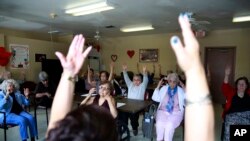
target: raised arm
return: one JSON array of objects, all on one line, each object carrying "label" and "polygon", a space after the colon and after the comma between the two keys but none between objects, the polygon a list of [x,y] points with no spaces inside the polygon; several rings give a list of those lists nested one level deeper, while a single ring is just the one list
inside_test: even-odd
[{"label": "raised arm", "polygon": [[207,83],[205,72],[200,59],[199,50],[199,44],[194,35],[191,28],[187,14],[180,14],[179,19],[179,23],[181,27],[184,41],[184,46],[182,43],[179,38],[180,37],[174,36],[171,39],[171,45],[174,51],[177,58],[178,63],[181,68],[185,73],[187,79],[186,84],[186,100],[185,125],[185,141],[214,141],[214,115]]},{"label": "raised arm", "polygon": [[159,81],[157,86],[154,91],[152,96],[152,100],[157,101],[155,102],[160,102],[161,98],[160,100],[160,88],[163,83],[163,79],[163,78],[159,80],[161,81]]},{"label": "raised arm", "polygon": [[143,66],[143,81],[142,83],[146,88],[148,83],[149,79],[148,81],[147,67],[145,66]]},{"label": "raised arm", "polygon": [[127,65],[125,64],[122,66],[123,70],[123,74],[125,82],[128,88],[128,85],[129,87],[132,82],[129,77],[127,73]]},{"label": "raised arm", "polygon": [[62,53],[58,52],[55,53],[56,55],[59,59],[63,68],[63,72],[58,86],[56,92],[52,106],[51,112],[51,116],[47,132],[54,127],[55,123],[60,120],[64,118],[67,113],[71,110],[72,106],[73,96],[75,85],[75,77],[78,73],[82,66],[85,60],[85,59],[92,48],[93,47],[89,47],[84,51],[83,52],[84,47],[84,43],[85,41],[82,35],[76,35],[73,40],[69,48],[69,50],[67,56],[65,57]]},{"label": "raised arm", "polygon": [[90,66],[88,64],[88,74],[87,79],[89,84],[93,87],[97,86],[96,85],[96,84],[95,80],[92,80],[90,73],[91,69],[90,71]]},{"label": "raised arm", "polygon": [[225,69],[225,73],[224,82],[226,84],[228,84],[229,80],[229,77],[231,73],[231,69],[228,65]]},{"label": "raised arm", "polygon": [[231,73],[231,69],[228,65],[225,69],[225,73],[224,82],[222,85],[222,92],[223,94],[226,98],[227,100],[227,98],[232,96],[233,94],[234,96],[234,88],[230,85],[229,84],[229,78]]},{"label": "raised arm", "polygon": [[113,79],[114,69],[114,62],[111,62],[110,65],[110,74],[108,80],[109,81],[111,81]]}]

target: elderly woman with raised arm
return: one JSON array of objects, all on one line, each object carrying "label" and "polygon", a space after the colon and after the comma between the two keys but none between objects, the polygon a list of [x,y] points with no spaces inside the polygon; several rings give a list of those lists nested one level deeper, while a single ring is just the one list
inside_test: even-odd
[{"label": "elderly woman with raised arm", "polygon": [[[26,141],[29,137],[27,128],[29,128],[30,133],[31,141],[34,141],[37,134],[36,125],[34,117],[23,109],[23,106],[27,106],[29,105],[29,101],[28,97],[30,93],[29,92],[28,88],[24,88],[24,95],[20,93],[19,89],[19,85],[15,80],[11,79],[7,79],[2,82],[1,88],[2,86],[2,91],[0,91],[0,111],[5,112],[6,114],[6,123],[9,124],[14,124],[18,125],[20,129],[19,130],[22,141]],[[0,118],[0,122],[4,121],[3,120],[3,116],[1,113]]]}]

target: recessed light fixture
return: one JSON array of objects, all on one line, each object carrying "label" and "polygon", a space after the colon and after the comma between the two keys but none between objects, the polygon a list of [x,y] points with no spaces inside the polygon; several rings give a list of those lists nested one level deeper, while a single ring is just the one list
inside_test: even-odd
[{"label": "recessed light fixture", "polygon": [[66,10],[65,13],[70,14],[72,14],[74,16],[78,16],[90,14],[98,12],[100,12],[110,10],[115,8],[113,7],[108,5],[106,0],[99,0],[91,3],[87,3],[86,5],[86,3],[81,6],[76,7],[72,8]]},{"label": "recessed light fixture", "polygon": [[250,16],[237,16],[239,17],[234,17],[233,20],[233,22],[243,22],[250,21]]},{"label": "recessed light fixture", "polygon": [[154,29],[152,25],[147,25],[143,26],[127,26],[119,29],[123,32],[134,32],[138,31],[153,30]]}]

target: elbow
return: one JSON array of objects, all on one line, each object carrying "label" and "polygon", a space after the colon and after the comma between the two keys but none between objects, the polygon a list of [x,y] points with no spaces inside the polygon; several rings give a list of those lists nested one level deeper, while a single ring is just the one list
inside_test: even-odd
[{"label": "elbow", "polygon": [[114,119],[116,119],[118,115],[117,111],[116,113],[115,113],[112,115]]}]

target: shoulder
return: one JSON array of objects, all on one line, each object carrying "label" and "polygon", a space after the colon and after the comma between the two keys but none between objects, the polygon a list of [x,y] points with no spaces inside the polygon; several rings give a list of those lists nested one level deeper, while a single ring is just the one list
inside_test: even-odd
[{"label": "shoulder", "polygon": [[3,91],[0,91],[0,97],[4,97],[5,95]]}]

